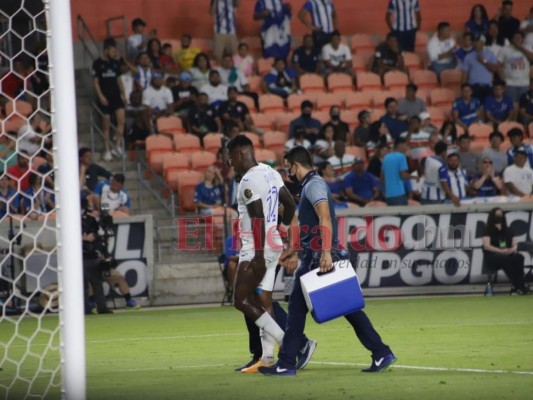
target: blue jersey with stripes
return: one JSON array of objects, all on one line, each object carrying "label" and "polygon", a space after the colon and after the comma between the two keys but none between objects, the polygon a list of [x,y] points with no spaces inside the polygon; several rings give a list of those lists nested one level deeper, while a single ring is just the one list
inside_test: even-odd
[{"label": "blue jersey with stripes", "polygon": [[421,195],[422,199],[427,200],[438,200],[443,201],[446,199],[446,195],[442,187],[442,182],[449,183],[448,170],[447,166],[443,160],[435,156],[427,157],[424,167],[425,168],[424,181],[422,188]]},{"label": "blue jersey with stripes", "polygon": [[303,7],[304,9],[308,11],[311,15],[313,26],[320,28],[323,32],[327,33],[331,33],[335,30],[333,22],[333,14],[335,10],[335,7],[332,0],[307,0]]},{"label": "blue jersey with stripes", "polygon": [[222,34],[236,34],[236,26],[235,11],[234,0],[214,0],[214,29],[215,33]]},{"label": "blue jersey with stripes", "polygon": [[398,31],[408,31],[413,30],[418,28],[416,18],[416,12],[419,12],[420,10],[419,0],[390,0],[388,7],[388,12],[393,14],[393,30]]}]

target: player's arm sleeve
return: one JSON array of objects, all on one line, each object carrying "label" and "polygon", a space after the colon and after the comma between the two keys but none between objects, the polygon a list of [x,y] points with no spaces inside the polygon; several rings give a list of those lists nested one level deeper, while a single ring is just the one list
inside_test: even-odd
[{"label": "player's arm sleeve", "polygon": [[314,208],[319,202],[328,201],[328,189],[324,180],[314,180],[307,185],[305,194],[306,198],[310,201]]},{"label": "player's arm sleeve", "polygon": [[243,179],[240,184],[241,186],[240,190],[242,191],[244,199],[246,206],[256,201],[261,199],[260,191],[256,183],[251,181],[249,178],[246,181]]},{"label": "player's arm sleeve", "polygon": [[440,182],[448,182],[448,170],[447,166],[444,165],[440,167],[438,173]]}]

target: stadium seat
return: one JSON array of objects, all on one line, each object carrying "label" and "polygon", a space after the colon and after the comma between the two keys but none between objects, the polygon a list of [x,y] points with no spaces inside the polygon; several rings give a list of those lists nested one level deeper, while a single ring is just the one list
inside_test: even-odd
[{"label": "stadium seat", "polygon": [[262,43],[260,37],[254,36],[252,37],[246,37],[241,39],[240,41],[247,44],[249,48],[249,52],[251,55],[256,57],[256,58],[261,56],[262,52]]},{"label": "stadium seat", "polygon": [[365,208],[374,207],[387,207],[387,204],[385,202],[379,201],[370,201],[370,202],[366,204]]},{"label": "stadium seat", "polygon": [[285,107],[282,98],[276,95],[272,94],[264,94],[259,97],[259,104],[260,112],[264,113],[269,112],[280,111],[284,111]]},{"label": "stadium seat", "polygon": [[317,109],[320,111],[327,111],[333,106],[338,106],[343,109],[344,105],[344,97],[345,97],[343,93],[330,93],[324,94],[319,96],[317,100]]},{"label": "stadium seat", "polygon": [[415,49],[417,53],[420,52],[425,52],[427,48],[427,44],[429,40],[429,36],[426,32],[420,31],[418,31],[416,35],[415,44]]},{"label": "stadium seat", "polygon": [[498,125],[498,131],[500,131],[505,137],[511,129],[517,128],[521,130],[527,137],[527,133],[525,130],[523,125],[517,122],[511,121],[506,121],[508,122],[503,122]]},{"label": "stadium seat", "polygon": [[31,104],[25,101],[21,100],[14,101],[8,101],[5,105],[5,110],[7,117],[13,113],[21,117],[27,117],[31,115],[33,111],[33,108]]},{"label": "stadium seat", "polygon": [[456,98],[454,93],[451,89],[443,88],[437,88],[432,90],[430,95],[431,101],[431,105],[434,107],[438,107],[442,109],[447,109],[451,111],[452,105]]},{"label": "stadium seat", "polygon": [[274,62],[274,58],[259,58],[257,61],[258,74],[262,77],[269,73],[272,70]]},{"label": "stadium seat", "polygon": [[250,132],[243,132],[243,134],[249,138],[252,142],[255,149],[262,148],[262,144],[261,143],[260,138],[256,133]]},{"label": "stadium seat", "polygon": [[390,71],[385,73],[383,79],[384,85],[388,90],[399,89],[405,89],[405,88],[409,82],[409,78],[407,74],[403,72],[399,71]]},{"label": "stadium seat", "polygon": [[453,90],[457,98],[460,94],[460,89],[462,81],[462,71],[453,69],[454,70],[447,70],[443,71],[440,75],[440,81],[442,87],[447,88]]},{"label": "stadium seat", "polygon": [[314,113],[313,113],[312,117],[318,120],[319,120],[322,125],[326,124],[330,119],[329,110],[327,111],[318,111]]},{"label": "stadium seat", "polygon": [[256,128],[267,130],[271,130],[275,127],[273,127],[273,122],[274,122],[271,114],[253,113],[250,114]]},{"label": "stadium seat", "polygon": [[352,54],[352,70],[356,73],[362,72],[366,72],[368,69],[368,64],[369,58],[366,56],[358,54]]},{"label": "stadium seat", "polygon": [[379,90],[383,89],[382,88],[381,79],[379,75],[369,72],[361,72],[356,75],[357,86],[360,91]]},{"label": "stadium seat", "polygon": [[470,135],[474,136],[474,140],[477,141],[483,141],[488,142],[488,138],[490,135],[494,130],[493,126],[488,124],[473,123],[469,126],[468,130]]},{"label": "stadium seat", "polygon": [[370,52],[373,53],[376,47],[376,43],[372,36],[367,34],[355,34],[351,36],[351,48],[353,52],[358,53]]},{"label": "stadium seat", "polygon": [[404,60],[404,64],[408,69],[411,77],[412,77],[414,72],[421,70],[421,60],[419,56],[415,53],[408,52],[404,52],[403,55]]},{"label": "stadium seat", "polygon": [[250,91],[258,93],[262,93],[262,84],[263,80],[261,76],[251,76],[247,78],[250,90]]},{"label": "stadium seat", "polygon": [[301,104],[304,100],[308,100],[311,101],[316,107],[316,100],[319,94],[315,93],[308,93],[304,94],[290,94],[287,100],[288,108],[289,112],[293,112],[300,111],[301,109]]},{"label": "stadium seat", "polygon": [[202,149],[199,137],[193,134],[182,134],[174,137],[174,147],[177,152],[182,152],[182,153],[198,151],[202,150]]},{"label": "stadium seat", "polygon": [[222,142],[223,134],[219,133],[207,133],[203,138],[203,144],[204,150],[210,152],[216,155],[222,146]]},{"label": "stadium seat", "polygon": [[290,122],[299,117],[301,113],[299,112],[293,112],[291,113],[284,113],[277,115],[276,120],[276,124],[278,132],[279,131],[285,132],[289,132]]},{"label": "stadium seat", "polygon": [[350,93],[345,93],[345,108],[348,110],[358,110],[369,109],[373,107],[373,92],[354,92]]},{"label": "stadium seat", "polygon": [[418,89],[434,89],[438,87],[438,81],[436,73],[430,70],[421,70],[411,73],[413,84],[417,85]]},{"label": "stadium seat", "polygon": [[166,133],[174,135],[175,134],[179,134],[184,132],[181,119],[175,116],[171,116],[167,117],[161,117],[157,119],[157,128],[159,133]]},{"label": "stadium seat", "polygon": [[168,137],[164,135],[152,135],[147,137],[145,142],[146,150],[148,157],[148,162],[152,169],[153,169],[158,173],[162,173],[163,159],[164,154],[173,153],[173,145],[172,140]]},{"label": "stadium seat", "polygon": [[193,47],[199,48],[204,52],[208,54],[212,54],[212,43],[211,39],[201,38],[195,38],[193,37],[191,41],[191,46],[189,47],[195,48]]},{"label": "stadium seat", "polygon": [[288,134],[284,132],[280,131],[267,131],[263,136],[263,141],[265,150],[271,150],[276,152],[280,151],[283,152],[285,148],[285,144],[288,138]]},{"label": "stadium seat", "polygon": [[439,129],[440,129],[444,122],[446,120],[445,115],[442,109],[438,107],[427,107],[427,110],[430,114],[431,118],[431,122]]},{"label": "stadium seat", "polygon": [[190,165],[189,154],[177,153],[169,153],[164,155],[162,160],[163,170],[163,175],[166,181],[169,182],[169,173],[172,171],[185,171],[189,169]]},{"label": "stadium seat", "polygon": [[274,165],[277,163],[277,156],[275,152],[270,150],[264,149],[259,149],[255,150],[255,156],[257,161]]},{"label": "stadium seat", "polygon": [[375,91],[377,92],[373,92],[373,100],[374,108],[378,109],[382,109],[384,108],[385,100],[390,97],[397,99],[398,98],[396,93],[391,91]]},{"label": "stadium seat", "polygon": [[204,151],[193,152],[190,156],[191,160],[191,169],[199,172],[204,173],[207,168],[215,163],[216,159],[216,155],[210,152]]},{"label": "stadium seat", "polygon": [[490,144],[487,139],[483,141],[474,141],[471,143],[470,150],[475,153],[481,153],[487,149],[490,145]]},{"label": "stadium seat", "polygon": [[300,77],[300,89],[305,93],[323,93],[327,91],[324,85],[324,81],[323,77],[317,74],[305,74]]},{"label": "stadium seat", "polygon": [[173,181],[169,182],[171,187],[176,187],[179,199],[179,207],[180,213],[187,211],[196,211],[196,206],[194,202],[194,198],[196,186],[203,180],[203,173],[193,170],[189,170],[187,171],[181,171],[170,174]]},{"label": "stadium seat", "polygon": [[348,124],[350,129],[350,133],[347,134],[351,136],[351,132],[359,125],[359,121],[357,117],[358,112],[351,111],[349,110],[341,110],[341,120]]},{"label": "stadium seat", "polygon": [[328,88],[331,93],[342,92],[350,92],[354,90],[353,84],[352,77],[349,75],[341,73],[333,73],[327,76],[327,84]]},{"label": "stadium seat", "polygon": [[257,112],[258,110],[256,108],[254,100],[251,97],[243,95],[239,95],[237,99],[239,101],[245,104],[248,108],[250,112]]},{"label": "stadium seat", "polygon": [[354,146],[346,146],[345,152],[356,157],[361,157],[365,162],[366,164],[367,158],[366,149],[362,147]]}]

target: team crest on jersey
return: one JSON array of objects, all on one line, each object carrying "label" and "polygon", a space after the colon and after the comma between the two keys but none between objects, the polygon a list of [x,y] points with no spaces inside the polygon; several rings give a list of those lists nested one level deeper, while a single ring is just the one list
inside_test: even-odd
[{"label": "team crest on jersey", "polygon": [[251,190],[249,189],[245,189],[244,192],[244,196],[248,199],[250,199],[251,198],[253,194]]}]

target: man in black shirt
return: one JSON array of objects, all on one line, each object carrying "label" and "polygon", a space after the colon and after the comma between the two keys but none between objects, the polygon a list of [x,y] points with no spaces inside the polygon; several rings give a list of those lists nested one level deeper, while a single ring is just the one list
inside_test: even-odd
[{"label": "man in black shirt", "polygon": [[209,106],[209,100],[208,95],[204,93],[199,93],[197,104],[192,108],[189,114],[189,123],[190,131],[196,135],[201,139],[209,132],[219,132],[222,130],[220,125],[217,124],[216,116],[217,116],[216,112],[213,108]]},{"label": "man in black shirt", "polygon": [[88,192],[89,194],[93,192],[97,184],[100,177],[107,179],[111,179],[112,173],[97,164],[93,164],[92,153],[90,149],[85,147],[79,149],[80,180],[80,188],[84,191]]},{"label": "man in black shirt", "polygon": [[180,83],[172,88],[171,89],[173,95],[174,105],[174,110],[178,112],[179,117],[185,120],[188,114],[193,107],[197,98],[198,92],[197,88],[191,85],[192,77],[188,72],[185,71],[180,74]]},{"label": "man in black shirt", "polygon": [[399,48],[398,41],[394,33],[389,33],[386,38],[386,41],[377,46],[372,67],[372,72],[378,74],[382,77],[388,71],[396,70],[405,71],[403,56]]},{"label": "man in black shirt", "polygon": [[330,109],[330,120],[322,128],[324,131],[328,126],[332,126],[334,130],[334,134],[333,141],[337,141],[340,140],[347,143],[349,130],[349,125],[345,122],[340,119],[340,106],[332,106]]},{"label": "man in black shirt", "polygon": [[255,131],[248,107],[244,103],[237,100],[239,94],[235,86],[230,86],[228,89],[228,100],[222,103],[219,108],[217,117],[220,121],[217,124],[225,130],[228,123],[231,122],[235,123],[241,131]]},{"label": "man in black shirt", "polygon": [[306,34],[303,39],[303,45],[295,50],[292,58],[294,67],[297,71],[298,75],[302,75],[306,73],[318,73],[320,64],[320,53],[318,49],[314,47],[313,37],[309,34]]},{"label": "man in black shirt", "polygon": [[509,0],[502,1],[501,14],[497,21],[499,30],[499,37],[507,39],[511,42],[513,34],[519,31],[520,27],[520,21],[512,16],[513,2]]},{"label": "man in black shirt", "polygon": [[[102,119],[103,123],[102,127],[105,139],[104,144],[105,148],[104,161],[111,161],[112,154],[118,157],[122,156],[122,141],[125,125],[125,111],[124,106],[126,102],[125,92],[120,75],[120,63],[116,46],[114,40],[106,40],[104,43],[104,51],[102,57],[94,61],[92,69],[93,79],[93,84],[97,97],[97,104],[101,111],[104,115]],[[114,136],[115,148],[110,151],[110,127],[112,113],[116,117],[116,131]]]}]

